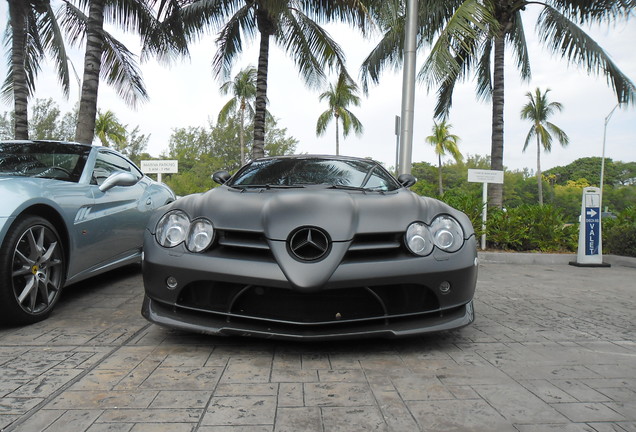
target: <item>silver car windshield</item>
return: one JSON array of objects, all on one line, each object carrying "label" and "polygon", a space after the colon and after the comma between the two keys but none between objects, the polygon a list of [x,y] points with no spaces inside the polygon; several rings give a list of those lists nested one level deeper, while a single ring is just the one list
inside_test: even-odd
[{"label": "silver car windshield", "polygon": [[0,143],[0,176],[15,176],[49,178],[74,182],[79,181],[90,151],[90,147],[80,145],[50,142],[16,143],[6,143]]},{"label": "silver car windshield", "polygon": [[228,186],[244,188],[255,187],[275,188],[280,187],[300,187],[308,185],[325,185],[333,188],[372,191],[392,191],[400,188],[399,184],[387,171],[374,161],[339,159],[309,158],[273,158],[254,161],[240,170],[228,184]]}]

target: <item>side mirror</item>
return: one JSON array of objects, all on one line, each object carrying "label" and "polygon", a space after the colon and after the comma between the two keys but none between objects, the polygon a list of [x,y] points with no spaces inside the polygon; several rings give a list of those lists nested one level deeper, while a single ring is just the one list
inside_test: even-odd
[{"label": "side mirror", "polygon": [[115,172],[105,179],[103,183],[99,187],[100,192],[105,192],[116,186],[131,186],[136,184],[139,180],[136,176],[129,172],[121,171]]},{"label": "side mirror", "polygon": [[417,180],[413,175],[409,174],[402,174],[398,176],[398,181],[403,187],[408,188],[415,184]]},{"label": "side mirror", "polygon": [[213,181],[217,183],[222,185],[226,183],[229,179],[231,177],[229,173],[225,170],[221,170],[214,173],[212,176]]}]

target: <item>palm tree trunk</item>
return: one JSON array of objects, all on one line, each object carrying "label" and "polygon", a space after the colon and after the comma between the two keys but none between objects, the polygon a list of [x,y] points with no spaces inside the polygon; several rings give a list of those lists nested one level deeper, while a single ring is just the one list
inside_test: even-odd
[{"label": "palm tree trunk", "polygon": [[335,115],[336,137],[336,155],[339,155],[339,117],[337,113]]},{"label": "palm tree trunk", "polygon": [[[494,71],[493,75],[492,116],[491,157],[491,170],[503,170],[504,130],[504,65],[505,43],[503,32],[495,38],[494,49]],[[503,184],[489,184],[489,197],[490,205],[494,207],[502,208],[503,204]]]},{"label": "palm tree trunk", "polygon": [[537,133],[537,175],[538,189],[538,193],[539,205],[543,207],[542,179],[541,165],[540,162],[541,146],[539,136]]},{"label": "palm tree trunk", "polygon": [[86,32],[87,34],[86,51],[84,61],[83,81],[75,140],[81,143],[92,143],[94,136],[96,116],[97,114],[97,100],[101,66],[101,59],[103,51],[103,38],[100,33],[103,28],[104,18],[104,6],[105,0],[91,0],[90,4],[88,20]]},{"label": "palm tree trunk", "polygon": [[246,107],[245,105],[245,101],[241,101],[240,118],[240,134],[239,138],[240,142],[240,164],[242,167],[245,163],[245,157],[244,140],[245,142],[244,133],[244,127],[245,111]]},{"label": "palm tree trunk", "polygon": [[439,194],[440,198],[443,194],[442,175],[442,166],[441,155],[442,154],[438,155],[438,178]]},{"label": "palm tree trunk", "polygon": [[24,139],[28,139],[28,90],[26,73],[25,69],[26,49],[26,18],[27,6],[23,0],[9,0],[9,6],[10,22],[12,34],[12,51],[11,55],[13,88],[14,96],[14,138],[19,140]]},{"label": "palm tree trunk", "polygon": [[267,94],[268,63],[270,36],[275,32],[274,22],[270,19],[266,10],[260,9],[256,11],[257,19],[257,23],[261,37],[260,42],[256,84],[255,110],[254,121],[254,136],[252,152],[253,158],[264,157],[265,131],[266,116]]}]

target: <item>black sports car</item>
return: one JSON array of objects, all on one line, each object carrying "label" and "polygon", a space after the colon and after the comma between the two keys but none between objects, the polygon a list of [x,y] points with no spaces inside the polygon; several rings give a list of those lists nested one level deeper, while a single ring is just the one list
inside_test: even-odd
[{"label": "black sports car", "polygon": [[407,189],[416,181],[412,175],[401,175],[397,180],[375,161],[359,158],[303,155],[256,159],[231,176],[225,171],[215,173],[213,177],[221,186],[204,193],[186,196],[155,212],[145,232],[143,270],[145,293],[142,314],[150,321],[163,326],[211,334],[269,337],[285,339],[335,339],[367,336],[390,337],[413,335],[459,328],[474,321],[473,302],[478,264],[474,231],[466,215],[437,200],[420,196]]}]

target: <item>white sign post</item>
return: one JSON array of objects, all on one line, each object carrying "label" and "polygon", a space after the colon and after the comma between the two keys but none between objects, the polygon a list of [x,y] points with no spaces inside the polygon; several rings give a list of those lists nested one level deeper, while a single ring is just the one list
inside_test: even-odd
[{"label": "white sign post", "polygon": [[178,160],[141,160],[141,169],[143,173],[148,174],[157,173],[157,181],[162,182],[162,173],[178,173]]},{"label": "white sign post", "polygon": [[601,212],[601,192],[600,188],[594,187],[587,187],[583,189],[579,231],[579,239],[577,257],[576,262],[570,262],[570,265],[592,267],[608,267],[611,265],[603,263],[602,251]]},{"label": "white sign post", "polygon": [[486,247],[486,235],[485,233],[487,217],[487,205],[488,201],[487,194],[487,187],[488,183],[492,183],[503,184],[504,180],[504,172],[500,170],[490,170],[468,169],[468,182],[474,182],[483,183],[483,187],[482,200],[483,204],[482,209],[482,226],[481,247],[483,251]]}]

